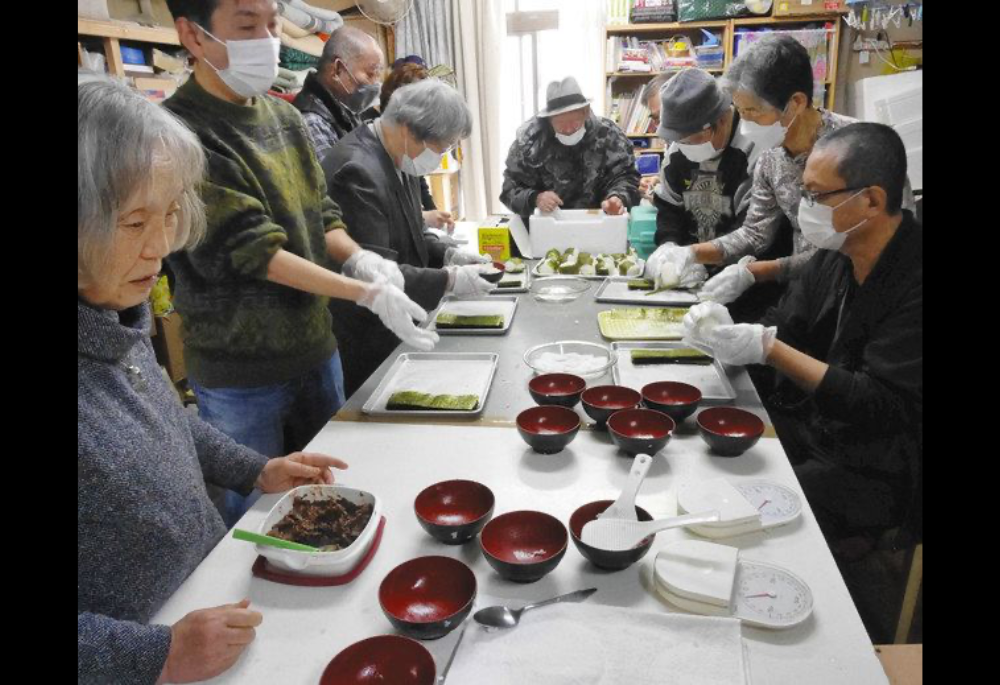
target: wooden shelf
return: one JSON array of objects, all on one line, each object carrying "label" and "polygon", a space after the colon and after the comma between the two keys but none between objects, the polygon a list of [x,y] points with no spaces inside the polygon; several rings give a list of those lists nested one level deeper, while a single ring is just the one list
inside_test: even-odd
[{"label": "wooden shelf", "polygon": [[152,28],[124,22],[109,22],[78,18],[78,34],[82,35],[161,44],[181,45],[176,29],[164,27]]},{"label": "wooden shelf", "polygon": [[701,31],[698,29],[725,29],[729,23],[728,19],[702,22],[633,24],[613,25],[608,25],[606,29],[607,35],[652,33],[686,31]]},{"label": "wooden shelf", "polygon": [[[606,77],[635,77],[639,76],[648,77],[654,77],[662,74],[673,73],[687,67],[682,67],[677,70],[662,72],[606,72]],[[709,68],[703,70],[712,73],[724,73],[724,68]]]},{"label": "wooden shelf", "polygon": [[[770,26],[786,30],[809,24],[829,24],[829,74],[823,84],[827,89],[824,105],[829,110],[834,110],[838,77],[838,58],[841,29],[840,20],[844,13],[828,12],[820,14],[777,17],[773,16],[729,19],[699,22],[683,22],[656,24],[630,24],[606,25],[605,30],[605,39],[621,36],[635,36],[642,40],[649,40],[661,37],[668,37],[672,34],[700,32],[702,28],[721,33],[724,50],[724,67],[705,70],[715,74],[722,73],[734,60],[736,28],[747,27]],[[605,87],[610,85],[607,80],[614,78],[652,77],[660,72],[609,72],[605,71]],[[607,45],[606,39],[604,53],[606,65]]]},{"label": "wooden shelf", "polygon": [[734,26],[747,26],[781,24],[808,23],[832,23],[839,21],[840,15],[822,14],[817,15],[802,15],[782,17],[764,17],[738,18],[732,20]]}]

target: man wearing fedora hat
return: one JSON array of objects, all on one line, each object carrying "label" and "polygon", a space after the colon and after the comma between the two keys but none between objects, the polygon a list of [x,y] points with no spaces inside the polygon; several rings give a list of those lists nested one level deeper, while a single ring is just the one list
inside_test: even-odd
[{"label": "man wearing fedora hat", "polygon": [[569,77],[548,85],[546,108],[520,127],[508,155],[500,200],[526,222],[537,206],[544,213],[560,208],[601,208],[609,214],[620,214],[639,202],[639,174],[635,166],[632,143],[613,121],[594,115],[575,78]]}]

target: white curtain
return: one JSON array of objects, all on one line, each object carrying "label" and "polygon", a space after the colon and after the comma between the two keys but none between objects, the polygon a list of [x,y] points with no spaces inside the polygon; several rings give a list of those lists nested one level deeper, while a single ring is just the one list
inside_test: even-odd
[{"label": "white curtain", "polygon": [[424,59],[429,68],[442,64],[456,68],[454,48],[455,24],[453,10],[453,0],[414,0],[411,10],[407,14],[395,27],[396,49],[396,58],[416,54]]},{"label": "white curtain", "polygon": [[463,144],[463,165],[461,173],[461,188],[465,219],[480,220],[500,210],[499,197],[502,185],[501,169],[507,152],[500,149],[499,126],[501,93],[502,63],[497,53],[503,44],[505,33],[503,0],[450,0],[456,29],[454,47],[457,84],[473,113],[473,132]]}]

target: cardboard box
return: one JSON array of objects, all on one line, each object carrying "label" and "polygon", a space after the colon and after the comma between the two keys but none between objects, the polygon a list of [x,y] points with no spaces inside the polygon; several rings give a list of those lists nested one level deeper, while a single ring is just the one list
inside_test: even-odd
[{"label": "cardboard box", "polygon": [[497,227],[480,227],[478,230],[478,250],[480,254],[488,254],[496,261],[504,262],[510,259],[511,255],[511,237],[509,228]]},{"label": "cardboard box", "polygon": [[818,15],[832,13],[845,13],[849,10],[845,0],[777,0],[774,5],[773,16]]},{"label": "cardboard box", "polygon": [[173,79],[152,77],[134,76],[132,78],[136,89],[141,93],[154,102],[161,102],[172,95],[178,89],[177,82]]},{"label": "cardboard box", "polygon": [[166,316],[155,317],[156,335],[152,338],[155,352],[159,362],[165,367],[170,378],[175,383],[186,378],[186,368],[184,363],[183,344],[181,334],[182,321],[178,313],[174,312]]}]

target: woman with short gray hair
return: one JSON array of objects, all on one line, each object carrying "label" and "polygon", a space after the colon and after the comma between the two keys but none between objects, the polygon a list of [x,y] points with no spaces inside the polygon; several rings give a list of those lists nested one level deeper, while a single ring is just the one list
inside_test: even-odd
[{"label": "woman with short gray hair", "polygon": [[[808,156],[817,140],[856,120],[813,105],[814,83],[812,67],[808,51],[790,35],[768,35],[742,49],[723,77],[723,85],[729,91],[741,118],[740,133],[753,142],[757,159],[750,196],[750,205],[742,226],[724,236],[688,247],[672,247],[668,258],[679,272],[693,264],[731,264],[704,284],[701,296],[725,304],[733,302],[754,284],[770,283],[766,296],[758,291],[752,301],[740,300],[741,320],[754,322],[777,301],[789,280],[796,278],[816,250],[805,240],[798,226],[798,210],[802,188],[802,175]],[[780,233],[787,230],[791,232],[790,254],[771,255]]]},{"label": "woman with short gray hair", "polygon": [[182,407],[155,359],[149,334],[150,316],[147,299],[167,254],[197,242],[206,221],[196,190],[202,176],[205,156],[195,135],[168,112],[121,83],[100,76],[78,78],[78,683],[134,683],[189,682],[213,677],[231,666],[251,641],[263,617],[245,601],[192,612],[171,626],[146,623],[226,533],[225,525],[206,492],[205,480],[246,493],[255,486],[266,492],[280,492],[304,483],[333,483],[330,467],[346,468],[342,461],[324,455],[299,453],[271,460],[235,442]]},{"label": "woman with short gray hair", "polygon": [[[494,286],[479,276],[489,259],[470,252],[461,252],[425,230],[420,199],[420,177],[436,171],[443,157],[472,132],[472,115],[459,91],[439,79],[430,78],[395,89],[381,118],[350,133],[332,148],[322,163],[330,196],[340,207],[351,235],[361,246],[399,264],[404,277],[406,294],[427,310],[435,308],[443,296],[476,297],[490,292]],[[373,316],[347,317],[342,304],[331,300],[334,332],[339,342],[344,367],[345,391],[348,395],[361,386],[397,345],[389,331]]]}]

